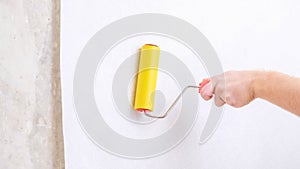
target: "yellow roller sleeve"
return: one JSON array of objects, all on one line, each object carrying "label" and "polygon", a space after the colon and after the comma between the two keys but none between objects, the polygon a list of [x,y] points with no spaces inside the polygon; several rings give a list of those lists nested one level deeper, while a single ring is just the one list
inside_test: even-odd
[{"label": "yellow roller sleeve", "polygon": [[139,111],[143,111],[147,110],[149,111],[153,111],[155,94],[157,78],[160,52],[160,48],[158,46],[150,44],[146,44],[142,46],[140,53],[139,63],[138,74],[136,85],[136,92],[134,104],[134,109]]}]

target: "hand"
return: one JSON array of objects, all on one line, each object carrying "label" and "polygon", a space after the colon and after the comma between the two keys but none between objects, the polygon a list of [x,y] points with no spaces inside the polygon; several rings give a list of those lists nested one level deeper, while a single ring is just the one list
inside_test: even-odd
[{"label": "hand", "polygon": [[256,72],[254,71],[228,71],[223,74],[215,76],[210,79],[211,82],[204,86],[200,91],[201,96],[206,100],[210,100],[213,96],[216,106],[221,106],[225,104],[225,103],[234,107],[241,107],[250,103],[250,102],[256,98],[255,93],[254,87],[254,83]]}]

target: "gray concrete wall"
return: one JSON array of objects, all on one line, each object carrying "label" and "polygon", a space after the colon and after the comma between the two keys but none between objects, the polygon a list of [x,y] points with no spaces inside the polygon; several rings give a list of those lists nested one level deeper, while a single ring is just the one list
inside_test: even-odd
[{"label": "gray concrete wall", "polygon": [[0,0],[0,169],[56,169],[64,168],[64,160],[61,111],[61,98],[60,83],[59,60],[59,50],[60,4],[60,0]]}]

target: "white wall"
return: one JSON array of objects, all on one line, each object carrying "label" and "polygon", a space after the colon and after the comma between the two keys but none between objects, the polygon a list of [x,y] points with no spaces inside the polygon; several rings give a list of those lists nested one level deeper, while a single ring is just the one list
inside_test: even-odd
[{"label": "white wall", "polygon": [[[133,160],[120,158],[109,154],[100,149],[88,139],[78,123],[72,101],[72,80],[76,62],[81,50],[87,42],[99,29],[116,20],[126,16],[148,12],[169,14],[185,20],[198,28],[209,40],[217,52],[224,70],[261,69],[281,71],[291,75],[300,77],[299,59],[300,31],[300,2],[296,0],[275,0],[271,1],[263,0],[240,1],[236,0],[223,1],[219,0],[206,1],[188,0],[184,1],[174,0],[157,1],[136,0],[122,1],[113,0],[91,1],[77,0],[72,2],[64,0],[62,4],[62,33],[61,38],[62,44],[61,49],[63,96],[64,126],[66,164],[67,168],[102,168],[106,169],[125,168],[173,168],[186,169],[200,168],[211,169],[254,168],[258,169],[273,168],[300,168],[300,118],[293,115],[263,100],[256,100],[244,108],[236,109],[226,106],[222,121],[214,136],[206,144],[199,146],[197,142],[205,120],[199,118],[190,135],[178,146],[166,154],[151,159],[141,160]],[[190,63],[191,69],[197,78],[201,79],[206,74],[197,72],[197,64]],[[119,122],[111,120],[111,126],[118,126]],[[211,104],[211,102],[205,103],[201,101],[202,106]],[[126,131],[122,131],[126,136]]]}]

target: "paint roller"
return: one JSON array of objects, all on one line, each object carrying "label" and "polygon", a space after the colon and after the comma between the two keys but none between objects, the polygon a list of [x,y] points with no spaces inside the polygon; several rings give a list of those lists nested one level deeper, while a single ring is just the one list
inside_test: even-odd
[{"label": "paint roller", "polygon": [[211,81],[209,79],[205,79],[197,86],[190,85],[185,87],[175,99],[167,110],[160,116],[151,115],[152,110],[153,112],[154,104],[155,94],[157,78],[159,61],[160,53],[160,48],[156,45],[150,44],[146,44],[142,46],[140,52],[139,65],[136,86],[136,90],[134,102],[134,109],[140,112],[142,112],[147,116],[153,118],[165,118],[172,109],[176,104],[177,102],[187,89],[192,88],[197,88],[199,93],[202,88]]}]

